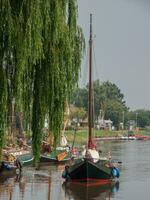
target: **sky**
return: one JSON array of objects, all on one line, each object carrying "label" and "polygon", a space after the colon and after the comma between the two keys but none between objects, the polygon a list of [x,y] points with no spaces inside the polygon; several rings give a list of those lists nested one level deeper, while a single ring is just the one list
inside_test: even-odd
[{"label": "sky", "polygon": [[[94,78],[102,81],[106,81],[108,80],[116,84],[120,88],[122,93],[124,94],[124,98],[128,107],[132,110],[141,109],[150,109],[150,93],[149,89],[150,85],[150,0],[78,0],[78,23],[82,28],[85,36],[86,42],[87,47],[88,46],[89,30],[89,16],[91,12],[93,15],[93,32],[94,56],[94,60],[93,62],[96,67],[96,72]],[[80,83],[83,85],[87,80],[87,68],[88,60],[85,54],[82,64],[82,74]]]}]

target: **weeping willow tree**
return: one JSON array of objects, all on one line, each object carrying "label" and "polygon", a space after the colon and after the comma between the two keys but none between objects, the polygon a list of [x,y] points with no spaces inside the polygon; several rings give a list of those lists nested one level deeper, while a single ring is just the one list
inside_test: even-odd
[{"label": "weeping willow tree", "polygon": [[[6,117],[9,113],[9,107],[11,107],[12,99],[15,99],[17,109],[23,113],[28,128],[31,124],[33,145],[32,145],[35,161],[38,161],[40,154],[40,148],[42,137],[42,129],[43,129],[46,116],[48,116],[49,126],[50,132],[53,133],[55,146],[57,144],[64,115],[65,103],[69,97],[74,86],[77,83],[79,74],[79,69],[84,48],[84,40],[81,28],[77,26],[77,4],[76,0],[44,0],[20,0],[19,2],[16,0],[1,0],[0,7],[0,11],[1,15],[0,20],[0,38],[1,42],[0,51],[1,52],[0,59],[0,77],[2,84],[0,89],[3,95],[0,99],[0,122],[5,125]],[[0,147],[2,147],[3,141],[4,131],[0,136]]]},{"label": "weeping willow tree", "polygon": [[9,114],[11,111],[11,104],[13,95],[14,85],[14,57],[13,55],[14,51],[12,43],[13,39],[12,17],[10,12],[10,8],[8,2],[6,1],[1,1],[0,4],[0,160],[2,157],[2,150],[4,143],[4,137],[6,133],[7,128],[9,125],[10,120],[9,118]]}]

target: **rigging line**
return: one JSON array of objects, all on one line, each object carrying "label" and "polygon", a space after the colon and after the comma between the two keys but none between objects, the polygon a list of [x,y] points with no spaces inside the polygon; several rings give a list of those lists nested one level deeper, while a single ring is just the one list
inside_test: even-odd
[{"label": "rigging line", "polygon": [[[84,71],[83,75],[84,79],[84,84],[83,84],[87,89],[87,84],[89,84],[88,79],[89,69],[90,68],[86,66],[88,66],[89,58],[89,47],[87,47],[86,56],[85,64],[84,67]],[[86,136],[86,143],[88,146],[88,133]],[[87,122],[88,120],[88,115],[87,117]],[[88,127],[87,129],[87,134],[88,132]]]},{"label": "rigging line", "polygon": [[93,87],[93,92],[92,90],[93,95],[92,93],[93,97],[93,109],[92,107],[93,111],[93,135],[95,138],[95,106],[94,99],[95,101],[94,96],[94,85]]},{"label": "rigging line", "polygon": [[95,66],[94,64],[95,68],[94,69],[96,70],[93,70],[94,72],[95,79],[93,76],[94,79],[92,80],[95,80],[100,79],[98,70],[96,60],[95,48],[94,43],[94,41],[92,47],[93,45],[93,50],[94,60],[93,58],[94,62]]},{"label": "rigging line", "polygon": [[[92,75],[92,81],[93,79],[92,86],[93,84],[92,89],[92,93],[93,101],[92,99],[93,103],[93,107],[92,105],[93,109],[92,107],[93,113],[93,135],[95,138],[95,102],[94,104],[95,100],[94,96],[95,98],[94,93],[94,72]],[[96,66],[95,52],[94,49],[94,44],[92,44],[93,52],[95,63]],[[97,69],[97,67],[93,68],[95,67],[92,68]],[[97,70],[96,73],[97,74],[98,74]],[[95,72],[95,70],[92,71]]]},{"label": "rigging line", "polygon": [[73,136],[72,149],[73,149],[75,143],[77,128],[76,130],[77,126],[76,128],[75,126]]},{"label": "rigging line", "polygon": [[[96,77],[93,77],[93,81],[96,80],[100,80],[101,78],[100,76],[99,78],[99,73],[97,65],[96,58],[95,50],[94,41],[92,46],[93,48],[93,54],[94,60],[93,58],[94,62],[94,67],[95,65],[94,69],[96,69],[92,71],[94,71],[94,75],[92,75]],[[95,109],[94,100],[94,93],[93,96],[93,111],[94,121],[95,119],[95,110],[94,107]],[[94,138],[96,134],[96,130],[95,129],[93,130],[94,136]],[[93,94],[94,92],[94,87],[93,89]],[[95,124],[94,123],[94,128],[95,128]]]},{"label": "rigging line", "polygon": [[81,78],[80,76],[81,80],[80,78],[81,86],[86,86],[88,81],[88,72],[87,74],[88,70],[87,71],[88,62],[89,48],[87,48],[87,50],[85,54],[85,60],[83,61],[84,63],[82,68],[81,69]]}]

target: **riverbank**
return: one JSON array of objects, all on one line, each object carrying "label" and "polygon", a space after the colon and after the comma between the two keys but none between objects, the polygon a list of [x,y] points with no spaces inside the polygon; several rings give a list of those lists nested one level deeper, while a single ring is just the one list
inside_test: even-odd
[{"label": "riverbank", "polygon": [[[94,130],[93,137],[97,139],[103,139],[101,140],[110,139],[116,139],[116,140],[120,139],[124,137],[124,139],[128,137],[129,136],[133,136],[135,135],[140,138],[140,136],[150,136],[150,130],[140,130],[132,132],[130,132],[126,130],[116,131],[100,130]],[[76,132],[72,131],[66,131],[65,134],[69,143],[73,143],[73,141],[78,144],[86,144],[88,136],[88,131],[86,130],[77,130]]]}]

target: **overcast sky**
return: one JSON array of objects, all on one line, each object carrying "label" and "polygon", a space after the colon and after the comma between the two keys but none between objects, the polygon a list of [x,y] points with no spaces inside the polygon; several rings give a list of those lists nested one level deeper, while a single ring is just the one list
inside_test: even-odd
[{"label": "overcast sky", "polygon": [[[107,81],[108,80],[116,84],[121,90],[125,97],[126,103],[132,110],[144,108],[146,109],[150,109],[150,88],[149,90],[150,82],[150,0],[78,0],[78,24],[82,27],[87,41],[89,36],[89,16],[91,12],[93,15],[93,34],[95,35],[94,40],[95,58],[97,71],[96,72],[96,77],[103,81]],[[84,61],[82,63],[82,67],[84,74],[87,70],[84,68],[86,68],[87,59],[85,55]],[[82,80],[85,81],[86,74]]]}]

